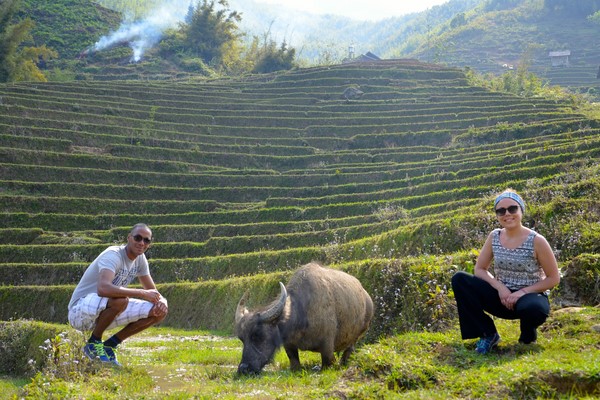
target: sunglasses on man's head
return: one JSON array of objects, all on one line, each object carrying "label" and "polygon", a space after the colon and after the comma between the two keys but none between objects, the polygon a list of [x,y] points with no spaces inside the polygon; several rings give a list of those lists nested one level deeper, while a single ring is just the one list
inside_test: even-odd
[{"label": "sunglasses on man's head", "polygon": [[508,210],[509,215],[510,214],[515,214],[518,212],[519,208],[519,206],[517,205],[511,205],[511,206],[504,208],[506,207],[503,207],[496,209],[495,210],[497,216],[504,216]]},{"label": "sunglasses on man's head", "polygon": [[143,239],[144,244],[150,244],[152,240],[151,238],[147,238],[142,236],[138,234],[133,236],[132,235],[133,239],[137,242],[141,242]]}]

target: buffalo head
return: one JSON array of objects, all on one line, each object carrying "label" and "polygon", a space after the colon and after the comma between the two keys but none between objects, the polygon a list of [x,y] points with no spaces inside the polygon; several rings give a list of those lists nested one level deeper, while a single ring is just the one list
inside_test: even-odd
[{"label": "buffalo head", "polygon": [[267,308],[261,311],[251,312],[245,306],[248,293],[244,294],[238,304],[235,316],[236,333],[243,344],[243,348],[242,359],[238,367],[238,373],[242,374],[255,373],[259,373],[265,365],[271,361],[277,349],[281,346],[282,342],[281,336],[277,325],[283,313],[287,298],[287,292],[285,286],[280,281],[280,288],[281,290],[279,298]]}]

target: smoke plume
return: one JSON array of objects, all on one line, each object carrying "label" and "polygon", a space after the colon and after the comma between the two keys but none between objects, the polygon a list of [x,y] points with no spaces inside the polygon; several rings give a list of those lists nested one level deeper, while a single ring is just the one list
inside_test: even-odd
[{"label": "smoke plume", "polygon": [[99,39],[89,50],[94,51],[100,51],[119,44],[126,44],[131,47],[133,54],[131,61],[136,62],[140,61],[145,52],[159,42],[165,30],[176,25],[178,22],[183,21],[188,9],[188,5],[183,4],[186,0],[173,0],[167,2],[160,7],[154,10],[141,20],[135,21],[126,21],[115,31]]}]

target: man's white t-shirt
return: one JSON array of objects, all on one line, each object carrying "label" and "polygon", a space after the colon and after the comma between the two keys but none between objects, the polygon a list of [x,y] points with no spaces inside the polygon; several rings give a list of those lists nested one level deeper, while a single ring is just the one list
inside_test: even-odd
[{"label": "man's white t-shirt", "polygon": [[134,260],[130,260],[126,252],[126,244],[118,246],[110,246],[99,255],[87,268],[73,293],[68,306],[69,311],[77,301],[90,293],[97,293],[98,279],[101,269],[108,269],[114,272],[115,276],[112,283],[117,286],[124,287],[128,285],[135,278],[140,276],[149,275],[149,268],[147,259],[143,253]]}]

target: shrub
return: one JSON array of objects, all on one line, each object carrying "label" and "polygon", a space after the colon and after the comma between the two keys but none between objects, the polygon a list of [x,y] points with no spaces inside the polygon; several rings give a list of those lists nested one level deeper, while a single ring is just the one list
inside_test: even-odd
[{"label": "shrub", "polygon": [[591,305],[596,305],[600,304],[600,255],[596,254],[581,254],[571,260],[563,269],[563,276],[560,287],[563,297],[568,300],[575,301],[580,304]]},{"label": "shrub", "polygon": [[[16,320],[14,321],[0,321],[0,373],[14,375],[23,375],[30,374],[36,370],[43,369],[49,361],[56,362],[61,356],[59,348],[66,346],[57,342],[66,340],[69,338],[64,334],[58,339],[64,326],[57,325],[28,320]],[[49,350],[48,346],[55,347],[52,359],[45,353]],[[70,334],[75,334],[77,331],[71,331]]]},{"label": "shrub", "polygon": [[85,379],[99,370],[100,366],[90,361],[83,353],[82,349],[85,342],[84,336],[81,332],[70,329],[65,331],[63,326],[51,325],[33,321],[20,320],[0,323],[0,357],[0,373],[8,373],[17,375],[28,375],[35,374],[30,383],[23,387],[21,394],[22,398],[30,399],[35,398],[73,398],[77,396],[72,385],[68,385],[68,381],[79,381]]},{"label": "shrub", "polygon": [[181,68],[187,71],[192,72],[196,72],[200,73],[205,76],[212,76],[213,72],[203,61],[202,59],[198,58],[191,58],[187,59],[182,59],[180,63]]},{"label": "shrub", "polygon": [[375,316],[365,339],[372,341],[380,337],[402,332],[423,330],[438,331],[444,330],[451,326],[456,314],[454,299],[450,294],[450,278],[459,269],[468,269],[472,267],[475,257],[475,253],[458,253],[449,256],[370,260],[344,265],[344,269],[359,279],[371,296],[375,306]]}]

